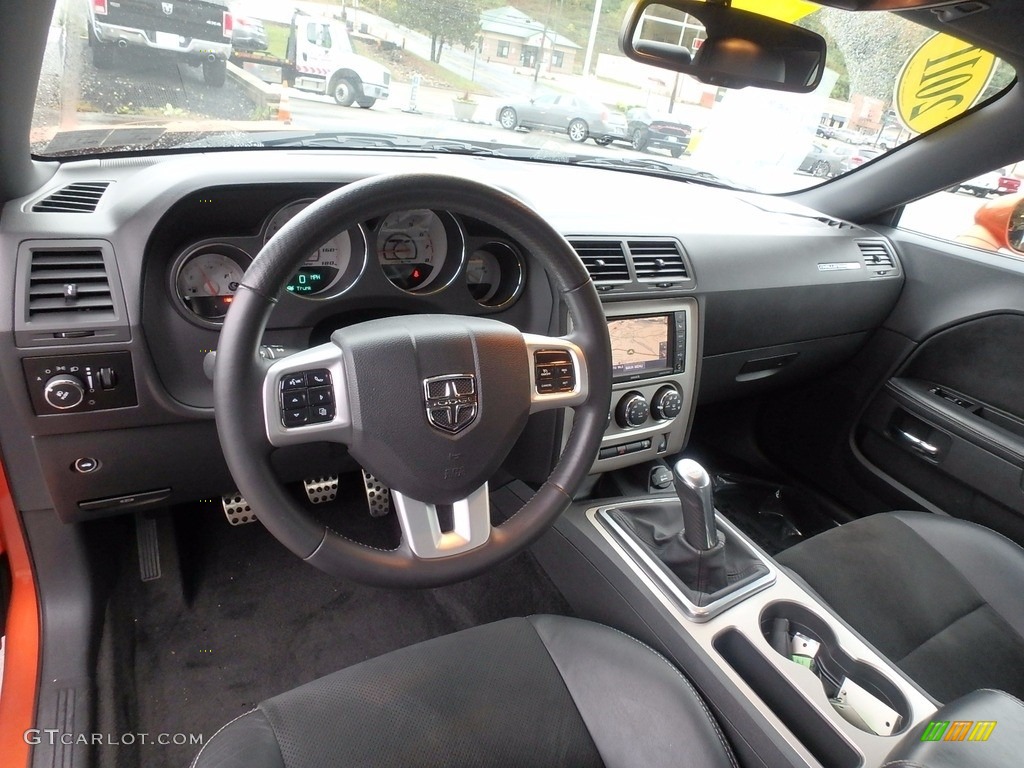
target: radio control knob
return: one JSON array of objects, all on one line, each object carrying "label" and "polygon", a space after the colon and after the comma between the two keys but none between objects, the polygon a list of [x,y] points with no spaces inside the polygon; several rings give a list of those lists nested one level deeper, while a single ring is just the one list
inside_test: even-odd
[{"label": "radio control knob", "polygon": [[682,396],[676,388],[671,386],[664,386],[657,391],[653,399],[651,410],[654,417],[660,420],[665,420],[674,418],[681,413],[683,403]]},{"label": "radio control knob", "polygon": [[638,392],[629,392],[619,402],[616,408],[616,421],[621,428],[635,428],[644,424],[650,416],[650,408],[644,395]]},{"label": "radio control knob", "polygon": [[71,409],[81,404],[85,397],[85,389],[81,380],[74,376],[63,374],[50,379],[46,382],[43,392],[44,399],[53,408],[61,410]]}]

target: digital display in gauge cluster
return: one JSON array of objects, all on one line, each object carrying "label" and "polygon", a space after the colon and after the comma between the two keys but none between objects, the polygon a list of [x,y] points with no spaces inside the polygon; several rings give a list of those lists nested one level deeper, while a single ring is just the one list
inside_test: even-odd
[{"label": "digital display in gauge cluster", "polygon": [[[288,291],[301,296],[313,296],[325,293],[334,288],[342,277],[347,273],[352,257],[352,241],[348,232],[343,232],[325,243],[311,255],[289,281],[286,287]],[[307,200],[290,204],[279,210],[271,219],[266,228],[264,242],[268,241],[289,221],[312,202]]]}]

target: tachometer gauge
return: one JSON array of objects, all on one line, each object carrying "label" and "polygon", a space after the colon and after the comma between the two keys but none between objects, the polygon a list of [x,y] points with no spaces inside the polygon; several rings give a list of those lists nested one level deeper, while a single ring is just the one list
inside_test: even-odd
[{"label": "tachometer gauge", "polygon": [[[300,296],[314,296],[322,294],[335,287],[348,270],[352,256],[352,240],[347,230],[330,239],[313,253],[309,257],[289,281],[286,287],[288,291]],[[264,241],[268,241],[272,237],[291,219],[310,204],[313,200],[304,200],[287,205],[276,212],[267,224]]]},{"label": "tachometer gauge", "polygon": [[391,213],[380,224],[377,235],[377,248],[378,260],[385,275],[395,286],[403,290],[414,292],[422,290],[437,282],[444,269],[449,246],[445,224],[437,214],[430,210],[422,209]]},{"label": "tachometer gauge", "polygon": [[174,283],[177,296],[188,311],[200,320],[212,324],[219,323],[228,312],[249,260],[246,254],[236,248],[224,244],[212,243],[207,245],[199,246],[188,252],[179,259]]}]

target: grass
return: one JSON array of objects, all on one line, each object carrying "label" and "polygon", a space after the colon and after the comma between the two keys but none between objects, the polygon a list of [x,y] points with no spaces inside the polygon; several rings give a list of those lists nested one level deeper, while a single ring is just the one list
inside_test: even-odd
[{"label": "grass", "polygon": [[423,85],[438,88],[445,88],[460,92],[486,96],[494,95],[492,91],[481,85],[446,69],[442,64],[429,61],[407,50],[398,49],[386,52],[364,40],[353,38],[352,42],[354,51],[389,68],[396,80],[408,82],[414,74],[419,74]]},{"label": "grass", "polygon": [[281,24],[269,21],[264,21],[264,28],[267,36],[268,46],[267,53],[278,58],[285,59],[287,51],[287,45],[289,34],[289,26],[285,24]]}]

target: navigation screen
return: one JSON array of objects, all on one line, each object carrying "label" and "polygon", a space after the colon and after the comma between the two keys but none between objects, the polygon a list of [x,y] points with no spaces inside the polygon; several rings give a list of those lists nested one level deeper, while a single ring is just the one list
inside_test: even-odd
[{"label": "navigation screen", "polygon": [[608,321],[612,355],[612,367],[613,379],[625,378],[666,369],[670,367],[668,355],[669,341],[669,315],[635,317],[612,320]]}]

